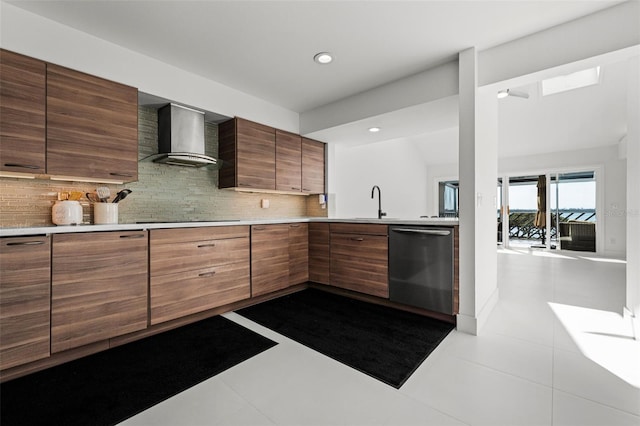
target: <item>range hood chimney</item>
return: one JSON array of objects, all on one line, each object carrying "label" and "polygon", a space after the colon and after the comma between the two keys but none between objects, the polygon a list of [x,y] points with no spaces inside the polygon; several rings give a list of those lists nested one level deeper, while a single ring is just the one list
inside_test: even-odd
[{"label": "range hood chimney", "polygon": [[159,156],[152,161],[165,164],[199,168],[209,166],[216,169],[221,167],[223,161],[205,155],[204,118],[205,113],[176,104],[170,103],[158,110],[158,146]]}]

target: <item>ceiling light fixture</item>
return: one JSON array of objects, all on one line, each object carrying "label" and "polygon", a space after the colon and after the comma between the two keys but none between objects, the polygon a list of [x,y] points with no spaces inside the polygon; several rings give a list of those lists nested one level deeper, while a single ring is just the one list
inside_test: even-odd
[{"label": "ceiling light fixture", "polygon": [[370,132],[375,133],[380,131],[381,129],[378,127],[372,127],[368,129],[369,131]]},{"label": "ceiling light fixture", "polygon": [[321,53],[317,53],[314,57],[314,61],[319,64],[328,64],[332,62],[333,61],[333,57],[330,53],[326,52],[319,52]]},{"label": "ceiling light fixture", "polygon": [[510,96],[514,97],[518,97],[527,99],[529,98],[529,94],[524,92],[516,91],[509,89],[505,89],[507,90],[502,90],[498,91],[497,96],[498,99],[503,99]]}]

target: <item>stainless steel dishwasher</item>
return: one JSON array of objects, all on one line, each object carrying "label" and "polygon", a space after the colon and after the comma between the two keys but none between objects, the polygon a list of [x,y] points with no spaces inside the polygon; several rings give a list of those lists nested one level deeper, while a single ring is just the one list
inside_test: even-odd
[{"label": "stainless steel dishwasher", "polygon": [[393,301],[447,314],[453,314],[454,245],[453,228],[409,226],[389,226],[389,284],[390,300]]}]

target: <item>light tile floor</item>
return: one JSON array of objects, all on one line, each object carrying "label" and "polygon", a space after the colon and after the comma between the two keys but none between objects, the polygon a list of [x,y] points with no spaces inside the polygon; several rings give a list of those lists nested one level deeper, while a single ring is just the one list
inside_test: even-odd
[{"label": "light tile floor", "polygon": [[498,259],[500,300],[479,337],[453,331],[399,390],[386,385],[233,313],[224,316],[280,343],[274,347],[126,421],[126,425],[507,425],[640,425],[640,343],[632,339],[629,325],[621,315],[625,294],[625,263],[618,261],[537,251],[499,249]]}]

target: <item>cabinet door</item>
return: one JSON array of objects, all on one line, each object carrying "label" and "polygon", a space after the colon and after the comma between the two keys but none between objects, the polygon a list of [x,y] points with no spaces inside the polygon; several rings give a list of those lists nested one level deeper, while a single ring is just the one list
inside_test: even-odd
[{"label": "cabinet door", "polygon": [[236,160],[237,186],[241,188],[270,189],[275,191],[275,129],[256,123],[241,119],[236,119],[236,124],[237,138],[236,142],[237,146]]},{"label": "cabinet door", "polygon": [[303,138],[302,141],[302,191],[306,193],[315,194],[321,194],[325,192],[324,182],[325,180],[325,144],[311,139]]},{"label": "cabinet door", "polygon": [[309,280],[313,282],[324,284],[329,284],[330,272],[330,240],[329,223],[315,223],[311,222],[309,226]]},{"label": "cabinet door", "polygon": [[354,234],[331,233],[330,250],[330,281],[331,285],[388,299],[388,237],[380,235]]},{"label": "cabinet door", "polygon": [[286,224],[279,224],[275,225],[255,225],[251,227],[251,292],[252,296],[256,296],[269,293],[289,286],[289,226]]},{"label": "cabinet door", "polygon": [[59,66],[48,64],[47,72],[47,172],[52,175],[89,178],[128,182],[137,180],[138,151],[137,128],[137,89]]},{"label": "cabinet door", "polygon": [[302,185],[302,168],[301,164],[302,158],[302,138],[298,135],[276,129],[276,190],[300,192]]},{"label": "cabinet door", "polygon": [[147,231],[129,231],[127,232],[101,232],[54,235],[52,248],[52,281],[51,352],[55,353],[146,328],[148,316],[148,246]]},{"label": "cabinet door", "polygon": [[50,238],[44,237],[30,237],[4,238],[0,240],[0,370],[48,357],[50,344]]},{"label": "cabinet door", "polygon": [[46,118],[45,114],[46,100],[46,66],[45,62],[0,49],[0,170],[4,171],[45,174],[46,137],[45,130]]},{"label": "cabinet door", "polygon": [[304,283],[309,280],[309,258],[308,223],[293,223],[289,225],[289,285],[294,285]]}]

